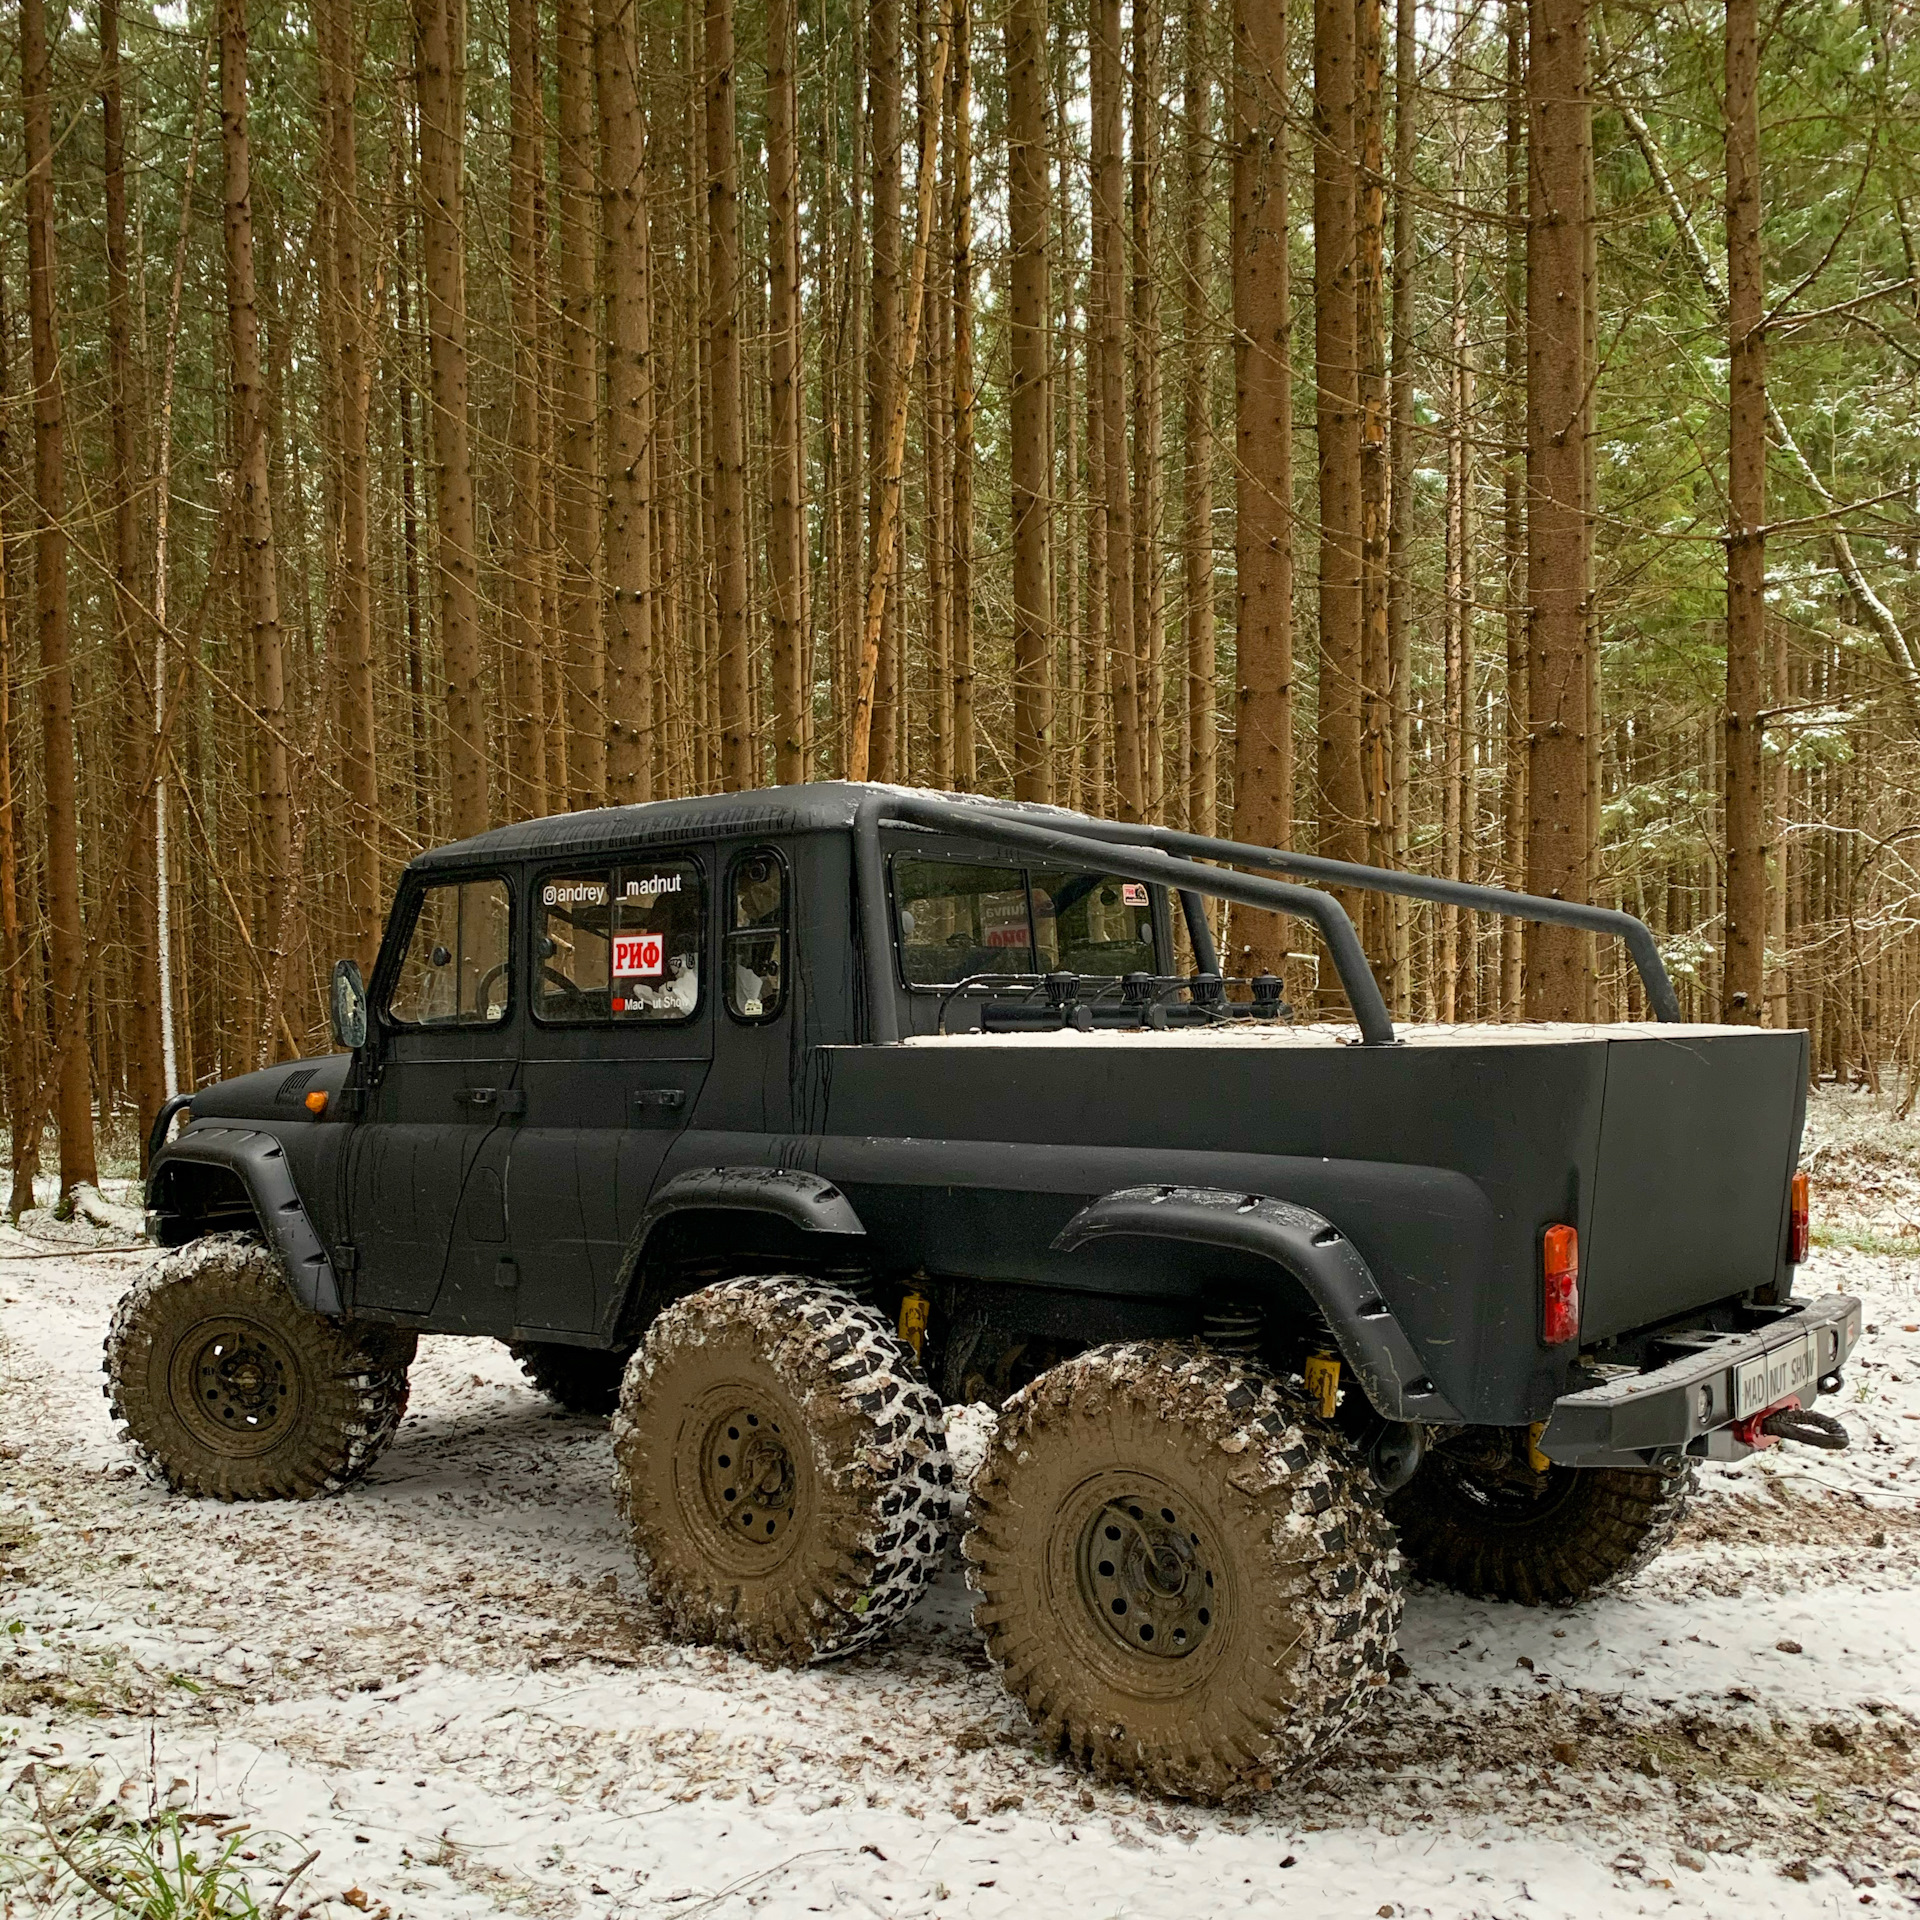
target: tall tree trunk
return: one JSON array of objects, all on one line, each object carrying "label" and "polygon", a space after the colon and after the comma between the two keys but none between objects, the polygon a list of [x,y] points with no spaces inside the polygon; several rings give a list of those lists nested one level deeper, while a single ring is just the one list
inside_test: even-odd
[{"label": "tall tree trunk", "polygon": [[419,86],[424,275],[438,521],[435,547],[447,705],[452,834],[458,839],[482,831],[488,823],[487,736],[481,681],[481,643],[478,623],[475,507],[468,413],[468,356],[464,245],[465,0],[414,0]]},{"label": "tall tree trunk", "polygon": [[1011,0],[1006,31],[1008,110],[1009,227],[1012,289],[1010,328],[1014,698],[1014,792],[1017,800],[1051,799],[1049,660],[1051,645],[1048,584],[1051,479],[1047,457],[1049,396],[1047,355],[1050,279],[1047,239],[1050,203],[1046,140],[1046,0]]},{"label": "tall tree trunk", "polygon": [[[1468,843],[1473,823],[1473,651],[1475,523],[1471,415],[1476,391],[1469,307],[1469,271],[1465,177],[1468,157],[1463,116],[1457,103],[1469,77],[1456,44],[1450,133],[1454,230],[1450,237],[1451,309],[1449,317],[1444,646],[1442,856],[1445,877],[1456,881],[1472,877]],[[1473,924],[1451,905],[1440,909],[1440,977],[1436,985],[1440,1019],[1451,1022],[1458,1014],[1463,968],[1461,940],[1464,931],[1470,956]]]},{"label": "tall tree trunk", "polygon": [[[83,956],[64,489],[65,419],[56,314],[56,272],[50,51],[43,0],[23,0],[20,9],[34,446],[34,564],[42,725],[47,910],[54,1032],[56,1040],[54,1110],[59,1139],[61,1192],[97,1178],[88,1058],[82,1031]],[[36,1090],[31,1121],[46,1109],[44,1091]]]},{"label": "tall tree trunk", "polygon": [[[1420,96],[1417,39],[1417,0],[1397,0],[1395,29],[1394,190],[1391,308],[1391,369],[1386,590],[1387,698],[1392,815],[1391,864],[1404,867],[1410,854],[1411,824],[1410,780],[1412,691],[1410,670],[1412,589],[1410,541],[1415,464],[1413,335],[1418,246],[1414,233],[1415,195],[1414,163]],[[1391,924],[1391,1006],[1396,1019],[1412,1015],[1412,903],[1396,898],[1388,902]]]},{"label": "tall tree trunk", "polygon": [[[1357,253],[1356,22],[1354,0],[1316,0],[1313,66],[1316,411],[1321,524],[1318,591],[1320,618],[1317,748],[1318,844],[1321,855],[1354,862],[1366,859],[1367,839],[1362,754],[1363,589],[1362,576],[1361,430],[1356,292]],[[1339,896],[1357,920],[1360,897],[1349,892]]]},{"label": "tall tree trunk", "polygon": [[420,534],[413,403],[417,358],[412,346],[411,276],[404,207],[397,207],[396,325],[407,365],[398,385],[398,440],[401,522],[401,579],[405,633],[406,710],[409,730],[412,832],[420,844],[431,844],[435,837],[434,778],[426,708],[423,624],[419,572]]},{"label": "tall tree trunk", "polygon": [[134,367],[129,295],[126,148],[117,0],[100,0],[99,21],[106,257],[109,436],[106,488],[112,523],[113,624],[121,706],[118,716],[119,804],[132,840],[129,874],[130,911],[126,914],[129,1000],[127,1041],[142,1156],[148,1124],[165,1095],[154,924],[153,802],[140,776],[146,764],[148,717],[139,644],[142,624],[136,490]]},{"label": "tall tree trunk", "polygon": [[953,323],[952,362],[953,450],[952,515],[952,731],[955,785],[963,792],[977,784],[974,702],[974,638],[972,554],[976,432],[975,427],[972,138],[971,0],[953,0],[951,75],[953,146]]},{"label": "tall tree trunk", "polygon": [[[277,982],[290,938],[290,894],[293,884],[293,812],[287,741],[286,678],[269,476],[268,398],[263,380],[256,282],[248,108],[248,33],[244,0],[221,0],[221,91],[225,188],[225,242],[232,386],[231,406],[239,501],[242,600],[247,613],[258,736],[255,746],[260,787],[259,851],[264,863],[261,960],[266,981]],[[261,1065],[277,1040],[277,1023],[260,1028]]]},{"label": "tall tree trunk", "polygon": [[770,377],[772,496],[770,573],[772,593],[775,774],[781,783],[805,780],[808,710],[805,662],[804,368],[803,364],[799,154],[797,119],[797,0],[770,0],[767,26],[769,51]]},{"label": "tall tree trunk", "polygon": [[0,615],[0,977],[4,977],[5,1032],[0,1037],[0,1069],[3,1073],[10,1146],[8,1218],[15,1221],[34,1204],[33,1183],[39,1166],[40,1126],[29,1008],[28,978],[33,959],[22,922],[20,881],[21,841],[19,793],[22,771],[16,761],[13,692],[18,680],[13,658],[12,553],[11,505],[14,492],[10,432],[12,410],[10,332],[4,285],[0,284]]},{"label": "tall tree trunk", "polygon": [[598,386],[595,313],[594,154],[590,0],[554,0],[558,156],[556,207],[559,327],[556,408],[556,513],[560,543],[559,612],[567,667],[568,783],[573,808],[602,805],[607,785],[606,662],[598,556],[599,516],[596,510],[595,422]]},{"label": "tall tree trunk", "polygon": [[[1527,878],[1527,780],[1530,755],[1524,513],[1524,465],[1516,450],[1525,441],[1526,303],[1524,228],[1528,203],[1525,159],[1526,103],[1524,76],[1525,0],[1504,0],[1506,51],[1505,96],[1506,114],[1502,153],[1507,221],[1503,281],[1503,355],[1505,435],[1509,449],[1502,462],[1504,639],[1505,643],[1505,777],[1502,799],[1502,885],[1523,887]],[[1513,919],[1501,920],[1501,1008],[1504,1019],[1517,1021],[1524,1011],[1524,924]]]},{"label": "tall tree trunk", "polygon": [[652,799],[653,610],[652,457],[655,397],[651,326],[650,210],[645,131],[637,82],[638,47],[633,8],[622,0],[594,0],[594,25],[600,120],[603,259],[607,369],[603,546],[609,608],[605,631],[607,799],[615,805]]},{"label": "tall tree trunk", "polygon": [[542,571],[544,567],[542,425],[542,317],[539,293],[540,205],[545,138],[540,67],[541,36],[538,0],[509,0],[508,31],[510,110],[509,187],[509,259],[513,369],[511,428],[512,489],[507,562],[507,643],[510,677],[509,735],[512,743],[507,808],[509,816],[539,816],[565,803],[564,791],[550,793],[545,716],[545,625],[542,601]]},{"label": "tall tree trunk", "polygon": [[749,701],[748,583],[741,325],[741,301],[733,0],[707,0],[705,18],[706,131],[705,148],[708,207],[707,327],[710,343],[714,553],[718,629],[716,662],[722,787],[733,792],[753,786],[757,780]]},{"label": "tall tree trunk", "polygon": [[[922,95],[922,113],[936,115],[941,169],[927,282],[927,346],[921,388],[922,470],[926,504],[924,557],[928,603],[927,716],[930,783],[943,791],[953,788],[952,707],[952,609],[951,580],[953,560],[951,425],[951,320],[953,208],[953,157],[952,92],[949,86],[939,100]],[[927,75],[923,55],[921,73],[923,89]]]},{"label": "tall tree trunk", "polygon": [[[873,559],[883,512],[886,432],[900,378],[901,293],[900,287],[902,131],[901,0],[868,0],[867,109],[871,191],[870,293],[867,396],[867,532],[869,581],[876,571]],[[869,722],[869,765],[874,778],[889,781],[898,777],[898,664],[900,611],[891,589],[891,570],[882,570],[882,618],[878,672]]]},{"label": "tall tree trunk", "polygon": [[[1380,865],[1391,861],[1393,801],[1387,614],[1388,465],[1384,263],[1384,110],[1381,0],[1357,0],[1355,85],[1356,239],[1354,287],[1360,442],[1360,543],[1362,574],[1361,733],[1367,860]],[[1377,969],[1389,972],[1394,901],[1380,894],[1364,896],[1367,946]]]},{"label": "tall tree trunk", "polygon": [[[1287,134],[1288,16],[1283,0],[1234,0],[1231,114],[1233,145],[1233,309],[1235,340],[1237,643],[1234,834],[1241,841],[1285,848],[1293,835],[1292,447],[1291,340]],[[1287,930],[1276,915],[1249,915],[1235,921],[1253,926],[1244,971],[1285,973]]]},{"label": "tall tree trunk", "polygon": [[[1526,84],[1529,109],[1529,210],[1527,264],[1527,594],[1529,614],[1528,888],[1534,892],[1576,901],[1587,899],[1590,872],[1588,599],[1591,589],[1592,523],[1587,489],[1588,363],[1586,347],[1587,157],[1591,141],[1587,0],[1531,0]],[[1529,924],[1525,941],[1525,1003],[1530,1019],[1590,1019],[1594,998],[1589,936],[1568,929]]]},{"label": "tall tree trunk", "polygon": [[1145,763],[1138,646],[1133,607],[1133,516],[1130,497],[1126,397],[1127,234],[1124,222],[1120,0],[1089,0],[1091,47],[1091,111],[1095,277],[1099,284],[1098,378],[1100,387],[1108,638],[1112,663],[1113,733],[1119,812],[1128,821],[1145,818]]},{"label": "tall tree trunk", "polygon": [[1765,290],[1759,157],[1758,0],[1727,0],[1725,12],[1725,137],[1729,376],[1729,457],[1725,735],[1726,929],[1722,1017],[1731,1022],[1759,1024],[1764,1011],[1767,888],[1762,706],[1766,679],[1765,538],[1767,456]]},{"label": "tall tree trunk", "polygon": [[1130,328],[1133,436],[1133,621],[1140,664],[1142,721],[1143,805],[1150,819],[1163,820],[1166,812],[1164,594],[1159,558],[1164,488],[1159,288],[1154,257],[1163,33],[1162,0],[1136,0],[1133,6],[1129,184],[1131,225]]},{"label": "tall tree trunk", "polygon": [[[874,526],[853,716],[849,776],[856,781],[869,778],[877,705],[876,688],[883,663],[884,625],[888,604],[897,604],[904,561],[900,530],[908,408],[926,299],[926,283],[937,178],[931,121],[922,116],[917,157],[915,237],[903,335],[890,415],[885,423],[877,481],[881,509]],[[950,38],[943,28],[938,37],[928,92],[936,97],[944,87]]]},{"label": "tall tree trunk", "polygon": [[1206,33],[1209,12],[1200,0],[1185,0],[1183,63],[1184,165],[1182,332],[1182,593],[1186,670],[1187,755],[1184,770],[1184,824],[1190,833],[1214,834],[1218,793],[1213,537],[1213,429],[1209,321],[1214,268],[1211,229],[1212,170],[1208,163],[1214,137],[1214,108]]},{"label": "tall tree trunk", "polygon": [[[153,667],[150,704],[150,738],[159,736],[164,723],[170,649],[168,623],[172,471],[175,444],[174,403],[186,262],[193,221],[195,184],[200,152],[207,87],[218,29],[206,34],[180,191],[180,208],[169,291],[153,464],[153,564],[152,585]],[[157,764],[153,819],[153,857],[158,1017],[161,1036],[164,1092],[169,1098],[180,1089],[172,939],[174,884],[170,822],[169,756]],[[0,399],[4,399],[5,381],[0,377]],[[0,314],[0,335],[6,330]]]},{"label": "tall tree trunk", "polygon": [[332,533],[337,545],[337,576],[332,594],[330,652],[336,688],[341,780],[347,803],[342,821],[345,928],[349,954],[370,974],[381,931],[369,527],[369,375],[361,242],[356,100],[360,73],[359,40],[351,0],[321,0],[318,39],[327,111],[326,195],[330,220],[337,357],[333,384],[338,436]]}]

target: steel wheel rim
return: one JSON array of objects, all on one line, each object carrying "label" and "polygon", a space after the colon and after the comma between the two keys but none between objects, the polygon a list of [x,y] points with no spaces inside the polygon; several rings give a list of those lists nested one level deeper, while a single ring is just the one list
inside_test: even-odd
[{"label": "steel wheel rim", "polygon": [[785,1556],[800,1503],[800,1473],[779,1412],[759,1398],[736,1392],[720,1414],[707,1423],[701,1442],[698,1465],[699,1494],[710,1524],[733,1546],[771,1562]]},{"label": "steel wheel rim", "polygon": [[170,1400],[183,1422],[208,1449],[232,1459],[253,1458],[273,1450],[296,1423],[302,1398],[300,1370],[292,1350],[270,1327],[240,1316],[223,1316],[196,1326],[176,1347],[169,1370]]},{"label": "steel wheel rim", "polygon": [[1085,1612],[1107,1643],[1166,1675],[1201,1651],[1214,1636],[1221,1610],[1215,1571],[1219,1563],[1205,1515],[1174,1489],[1127,1475],[1124,1485],[1110,1484],[1121,1476],[1107,1476],[1091,1490],[1092,1504],[1080,1528],[1075,1555],[1076,1586]]}]

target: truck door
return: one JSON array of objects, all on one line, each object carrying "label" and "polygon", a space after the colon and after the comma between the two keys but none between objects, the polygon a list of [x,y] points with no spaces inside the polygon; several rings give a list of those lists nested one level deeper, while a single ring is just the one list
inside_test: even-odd
[{"label": "truck door", "polygon": [[592,1333],[610,1313],[628,1235],[643,1208],[668,1147],[688,1123],[712,1062],[713,1024],[707,864],[688,853],[655,859],[634,855],[537,871],[529,899],[530,989],[523,1062],[527,1109],[515,1131],[507,1174],[510,1233],[521,1277],[516,1325],[527,1333]]},{"label": "truck door", "polygon": [[382,1062],[347,1151],[348,1232],[355,1251],[350,1286],[355,1307],[434,1316],[456,1249],[505,1252],[504,1177],[507,1128],[518,1094],[519,1048],[511,966],[512,892],[504,876],[491,875],[423,885],[397,907],[410,921],[403,953],[375,1008]]}]

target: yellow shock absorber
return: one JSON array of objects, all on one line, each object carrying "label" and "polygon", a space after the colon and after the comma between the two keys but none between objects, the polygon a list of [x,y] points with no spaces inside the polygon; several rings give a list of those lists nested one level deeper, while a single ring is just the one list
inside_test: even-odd
[{"label": "yellow shock absorber", "polygon": [[1306,1360],[1303,1371],[1304,1382],[1309,1396],[1315,1400],[1320,1417],[1330,1420],[1335,1417],[1341,1376],[1341,1359],[1335,1354],[1325,1350],[1312,1355]]},{"label": "yellow shock absorber", "polygon": [[907,1291],[902,1298],[899,1312],[898,1329],[900,1338],[911,1347],[916,1359],[921,1357],[930,1318],[930,1303],[926,1295],[915,1291]]},{"label": "yellow shock absorber", "polygon": [[1542,1451],[1540,1442],[1547,1423],[1537,1420],[1529,1425],[1529,1463],[1533,1472],[1544,1475],[1550,1468],[1553,1462]]}]

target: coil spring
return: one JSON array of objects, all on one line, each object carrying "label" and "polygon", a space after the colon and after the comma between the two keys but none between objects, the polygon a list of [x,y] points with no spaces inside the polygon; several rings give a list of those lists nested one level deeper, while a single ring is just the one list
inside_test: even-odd
[{"label": "coil spring", "polygon": [[1257,1354],[1261,1346],[1264,1330],[1264,1314],[1259,1306],[1231,1302],[1216,1302],[1208,1305],[1203,1312],[1203,1338],[1212,1346],[1222,1352],[1252,1356]]}]

